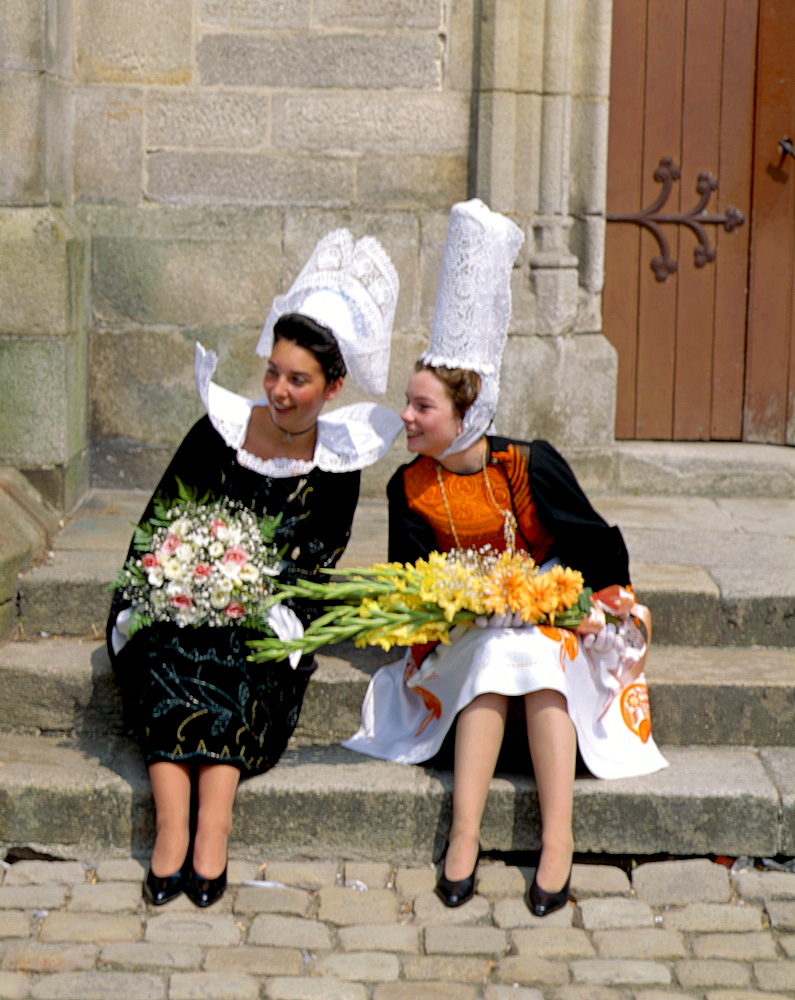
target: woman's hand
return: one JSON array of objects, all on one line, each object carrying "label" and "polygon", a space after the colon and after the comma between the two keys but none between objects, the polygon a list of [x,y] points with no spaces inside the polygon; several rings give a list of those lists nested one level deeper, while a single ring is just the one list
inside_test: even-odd
[{"label": "woman's hand", "polygon": [[475,625],[480,628],[500,628],[521,627],[530,624],[522,620],[520,612],[499,615],[479,616],[474,619]]},{"label": "woman's hand", "polygon": [[582,637],[583,648],[601,654],[615,650],[620,656],[626,648],[626,642],[620,626],[610,623],[605,625],[596,632],[588,631]]}]

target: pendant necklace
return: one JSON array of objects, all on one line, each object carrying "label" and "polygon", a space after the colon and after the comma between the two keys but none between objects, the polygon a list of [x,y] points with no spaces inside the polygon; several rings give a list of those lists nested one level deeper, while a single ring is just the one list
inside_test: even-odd
[{"label": "pendant necklace", "polygon": [[[503,519],[503,532],[506,550],[511,553],[515,551],[515,543],[517,526],[517,521],[513,511],[500,507],[494,496],[487,470],[487,464],[488,446],[484,451],[482,471],[484,477],[487,495],[493,508]],[[462,548],[453,520],[451,510],[443,480],[440,463],[436,462],[436,475],[449,524],[457,548]]]},{"label": "pendant necklace", "polygon": [[282,431],[284,443],[291,443],[294,437],[297,437],[310,432],[316,428],[317,424],[316,423],[307,428],[300,431],[291,432],[287,431]]}]

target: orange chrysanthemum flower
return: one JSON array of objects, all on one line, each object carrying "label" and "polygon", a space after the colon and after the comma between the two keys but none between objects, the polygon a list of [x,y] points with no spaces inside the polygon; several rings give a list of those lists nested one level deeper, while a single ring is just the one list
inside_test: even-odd
[{"label": "orange chrysanthemum flower", "polygon": [[584,582],[582,574],[578,571],[559,565],[554,565],[545,575],[555,584],[557,591],[557,606],[551,610],[557,611],[564,610],[576,604],[583,590]]},{"label": "orange chrysanthemum flower", "polygon": [[534,608],[533,621],[537,620],[542,615],[548,614],[556,609],[558,604],[558,589],[556,584],[546,573],[535,577],[528,581],[529,601]]}]

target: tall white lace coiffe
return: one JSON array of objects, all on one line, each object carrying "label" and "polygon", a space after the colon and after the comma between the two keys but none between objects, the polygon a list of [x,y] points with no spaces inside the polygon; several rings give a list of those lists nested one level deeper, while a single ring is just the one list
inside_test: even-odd
[{"label": "tall white lace coiffe", "polygon": [[368,392],[381,394],[386,390],[390,352],[390,342],[399,286],[398,275],[388,255],[376,238],[367,235],[355,242],[350,232],[343,228],[327,233],[318,243],[288,291],[275,297],[256,347],[257,355],[268,356],[272,350],[274,325],[284,314],[297,313],[308,317],[333,331],[348,372],[359,387]]},{"label": "tall white lace coiffe", "polygon": [[430,345],[419,357],[422,362],[431,366],[473,370],[481,376],[481,389],[475,401],[466,412],[461,432],[439,458],[465,450],[490,428],[498,402],[500,369],[511,313],[511,274],[515,259],[524,240],[522,230],[506,217],[493,211],[479,198],[453,205],[440,271]]}]

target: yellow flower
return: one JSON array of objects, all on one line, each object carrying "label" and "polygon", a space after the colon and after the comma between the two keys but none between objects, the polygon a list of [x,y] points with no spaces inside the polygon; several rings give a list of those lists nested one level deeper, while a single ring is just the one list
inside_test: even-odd
[{"label": "yellow flower", "polygon": [[396,645],[407,645],[406,640],[408,636],[408,626],[404,625],[391,630],[385,631],[383,627],[378,628],[362,634],[356,638],[355,645],[359,648],[363,648],[367,645],[376,645],[387,651]]},{"label": "yellow flower", "polygon": [[578,571],[555,564],[547,574],[556,585],[558,597],[557,607],[552,610],[558,611],[567,609],[576,604],[584,587],[583,575]]},{"label": "yellow flower", "polygon": [[457,612],[463,609],[482,613],[482,598],[479,591],[477,575],[473,568],[464,565],[452,555],[434,552],[429,555],[428,560],[418,560],[416,567],[419,573],[418,597],[425,603],[437,605],[443,609],[446,620],[451,622]]},{"label": "yellow flower", "polygon": [[542,616],[554,611],[557,607],[558,601],[558,591],[555,582],[549,578],[549,574],[542,574],[534,577],[530,583],[523,608],[520,609],[524,620],[533,621],[539,621]]},{"label": "yellow flower", "polygon": [[368,645],[378,646],[387,651],[394,646],[408,646],[435,641],[449,643],[447,623],[441,618],[435,621],[426,622],[418,628],[412,623],[400,624],[391,629],[383,626],[361,633],[355,638],[354,643],[357,648],[363,648]]},{"label": "yellow flower", "polygon": [[410,644],[426,644],[435,641],[439,641],[445,644],[450,644],[449,635],[449,628],[446,622],[442,621],[437,621],[433,622],[429,622],[421,626],[413,632]]},{"label": "yellow flower", "polygon": [[[346,579],[326,585],[307,581],[282,587],[285,596],[326,599],[332,607],[306,629],[301,650],[311,651],[324,644],[351,637],[358,648],[376,644],[384,649],[438,641],[449,644],[449,627],[458,618],[464,621],[471,615],[518,613],[523,621],[546,626],[560,624],[573,629],[582,615],[575,608],[584,585],[581,573],[559,566],[542,575],[527,552],[497,552],[487,545],[479,549],[456,550],[446,553],[433,552],[414,564],[382,563],[366,568],[329,571]],[[255,645],[262,658],[277,658],[268,644],[277,640],[263,640]]]},{"label": "yellow flower", "polygon": [[379,601],[380,606],[385,610],[392,611],[403,611],[406,607],[405,600],[405,596],[401,591],[396,591],[390,594],[382,595]]},{"label": "yellow flower", "polygon": [[482,584],[482,592],[486,611],[494,614],[521,611],[528,606],[528,587],[536,574],[535,564],[525,553],[515,552],[503,552],[497,559]]}]

